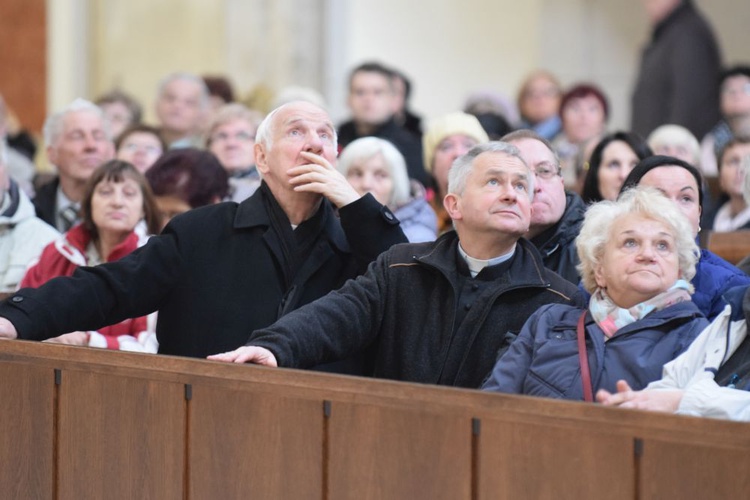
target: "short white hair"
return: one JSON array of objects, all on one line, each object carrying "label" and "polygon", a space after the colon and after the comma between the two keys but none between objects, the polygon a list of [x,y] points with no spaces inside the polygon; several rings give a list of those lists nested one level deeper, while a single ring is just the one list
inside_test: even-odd
[{"label": "short white hair", "polygon": [[63,131],[63,123],[64,119],[68,114],[76,112],[88,112],[94,114],[99,117],[108,140],[112,140],[109,122],[101,108],[90,101],[81,98],[77,98],[60,111],[49,116],[44,123],[43,132],[44,141],[49,147],[55,144]]},{"label": "short white hair", "polygon": [[692,159],[691,164],[697,167],[700,163],[700,144],[694,135],[686,128],[680,125],[666,124],[658,127],[650,133],[647,139],[647,143],[652,151],[656,151],[662,146],[682,146],[688,151]]},{"label": "short white hair", "polygon": [[601,201],[590,206],[587,211],[576,241],[576,247],[580,261],[577,267],[581,276],[583,287],[592,294],[597,288],[595,273],[603,257],[605,248],[612,235],[612,229],[622,217],[631,214],[638,214],[645,218],[661,222],[671,229],[675,242],[678,259],[679,277],[687,281],[694,277],[696,264],[699,258],[699,249],[695,242],[690,222],[680,209],[658,189],[647,186],[635,186],[622,193],[616,201]]},{"label": "short white hair", "polygon": [[349,169],[380,154],[393,180],[393,189],[389,197],[387,205],[392,208],[396,208],[408,202],[410,194],[410,182],[408,177],[406,163],[404,157],[393,144],[386,140],[375,137],[366,137],[355,140],[345,147],[338,158],[337,169],[346,177]]},{"label": "short white hair", "polygon": [[251,109],[240,103],[235,103],[224,104],[216,112],[213,117],[206,132],[206,142],[208,145],[211,141],[211,136],[217,128],[235,120],[245,120],[252,128],[257,129],[263,118],[261,113]]},{"label": "short white hair", "polygon": [[174,81],[184,80],[195,84],[200,88],[199,102],[201,109],[205,110],[208,109],[210,101],[210,95],[209,90],[204,80],[200,77],[194,74],[186,72],[175,72],[166,76],[160,81],[157,94],[158,98],[162,97],[168,85]]},{"label": "short white hair", "polygon": [[[303,103],[310,105],[311,104],[325,111],[325,109],[307,101],[301,101],[297,100],[283,104],[269,112],[261,122],[257,130],[255,140],[256,144],[263,144],[266,148],[270,149],[272,145],[273,121],[275,115],[282,109],[288,106]],[[333,134],[334,148],[338,149],[338,139],[336,127],[332,127]]]}]

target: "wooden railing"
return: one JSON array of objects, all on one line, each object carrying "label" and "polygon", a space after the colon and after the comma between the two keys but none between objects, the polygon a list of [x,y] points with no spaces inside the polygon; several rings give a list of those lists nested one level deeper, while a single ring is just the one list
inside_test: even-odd
[{"label": "wooden railing", "polygon": [[0,491],[3,498],[118,499],[236,499],[582,499],[749,498],[750,490],[750,424],[605,408],[593,405],[289,370],[226,364],[164,356],[122,353],[18,341],[0,341]]},{"label": "wooden railing", "polygon": [[729,262],[735,265],[750,254],[750,230],[738,230],[729,232],[709,232],[707,238],[707,249],[718,255]]}]

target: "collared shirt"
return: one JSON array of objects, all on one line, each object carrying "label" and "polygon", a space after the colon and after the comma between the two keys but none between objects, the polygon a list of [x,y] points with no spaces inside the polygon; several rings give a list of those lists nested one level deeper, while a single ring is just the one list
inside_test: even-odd
[{"label": "collared shirt", "polygon": [[458,243],[458,252],[467,264],[472,277],[473,278],[486,267],[500,264],[509,260],[514,254],[516,247],[515,243],[511,250],[507,253],[487,260],[477,259],[470,256],[465,252],[460,243]]},{"label": "collared shirt", "polygon": [[[55,222],[56,228],[62,232],[67,231],[71,227],[62,215],[63,211],[72,206],[77,210],[80,210],[80,203],[73,202],[65,195],[61,187],[59,185],[58,187],[56,195]],[[80,217],[76,217],[75,223],[80,221]]]}]

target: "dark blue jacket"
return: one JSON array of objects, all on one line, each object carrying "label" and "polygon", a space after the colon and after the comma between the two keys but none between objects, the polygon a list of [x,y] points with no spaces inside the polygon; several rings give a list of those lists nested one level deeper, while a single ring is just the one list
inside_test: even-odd
[{"label": "dark blue jacket", "polygon": [[695,289],[692,299],[704,315],[711,321],[722,312],[726,304],[722,296],[733,287],[745,285],[750,285],[750,277],[739,269],[710,251],[703,249],[699,260],[696,266],[696,274],[692,281]]},{"label": "dark blue jacket", "polygon": [[[650,314],[644,318],[620,329],[615,336],[605,343],[603,333],[588,312],[585,323],[587,351],[594,394],[600,388],[616,393],[616,381],[625,379],[635,391],[662,377],[662,366],[683,352],[708,323],[693,302],[687,301]],[[577,400],[584,400],[577,344],[577,324],[583,309],[563,304],[543,306],[526,322],[519,336],[496,364],[483,389],[492,391]]]}]

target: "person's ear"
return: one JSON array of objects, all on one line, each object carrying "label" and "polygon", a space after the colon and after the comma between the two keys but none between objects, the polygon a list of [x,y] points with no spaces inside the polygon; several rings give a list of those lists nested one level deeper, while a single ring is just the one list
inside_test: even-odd
[{"label": "person's ear", "polygon": [[57,152],[56,148],[52,147],[51,145],[47,145],[46,148],[47,157],[50,164],[57,166]]},{"label": "person's ear", "polygon": [[254,150],[255,164],[258,171],[262,174],[268,173],[268,168],[267,153],[265,145],[261,143],[256,143],[254,146]]},{"label": "person's ear", "polygon": [[449,193],[444,197],[443,201],[443,205],[446,211],[452,220],[462,220],[461,205],[461,200],[459,196],[454,193]]},{"label": "person's ear", "polygon": [[594,273],[595,280],[599,288],[606,289],[607,284],[606,280],[606,276],[601,263],[600,263],[595,266]]}]

